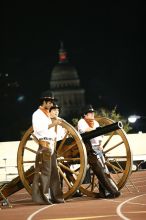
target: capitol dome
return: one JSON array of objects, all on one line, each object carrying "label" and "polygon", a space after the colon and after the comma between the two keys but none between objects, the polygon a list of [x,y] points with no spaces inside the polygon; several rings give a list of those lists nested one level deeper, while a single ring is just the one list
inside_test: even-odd
[{"label": "capitol dome", "polygon": [[61,46],[59,52],[59,58],[58,62],[54,67],[52,70],[50,80],[50,89],[47,91],[45,91],[45,95],[51,91],[56,99],[58,100],[58,105],[61,106],[61,117],[65,118],[66,119],[72,118],[77,116],[80,111],[80,110],[85,104],[85,99],[84,95],[85,91],[80,86],[80,82],[76,68],[69,63],[67,58],[67,54],[63,47],[63,45],[61,42]]},{"label": "capitol dome", "polygon": [[61,49],[59,51],[59,60],[58,64],[56,64],[51,73],[50,85],[50,89],[59,89],[64,88],[62,89],[69,88],[78,88],[80,85],[80,83],[77,71],[74,66],[71,65],[68,61],[66,52],[63,48],[63,45],[61,45]]}]

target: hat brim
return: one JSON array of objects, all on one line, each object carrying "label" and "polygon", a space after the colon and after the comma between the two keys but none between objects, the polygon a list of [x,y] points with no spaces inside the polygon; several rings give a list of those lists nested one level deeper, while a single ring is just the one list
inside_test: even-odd
[{"label": "hat brim", "polygon": [[55,109],[59,109],[60,111],[60,107],[51,107],[50,110]]},{"label": "hat brim", "polygon": [[83,115],[87,115],[88,113],[92,113],[96,111],[92,110],[91,111],[87,111],[83,113]]},{"label": "hat brim", "polygon": [[43,101],[43,100],[46,101],[57,101],[57,99],[53,97],[41,97],[43,98],[39,98]]},{"label": "hat brim", "polygon": [[92,111],[87,111],[86,114],[89,113],[91,113],[96,112],[94,110]]}]

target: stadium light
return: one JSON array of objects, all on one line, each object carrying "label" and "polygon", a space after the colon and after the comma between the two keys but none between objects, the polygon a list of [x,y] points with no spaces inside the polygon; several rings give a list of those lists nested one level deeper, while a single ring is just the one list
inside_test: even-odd
[{"label": "stadium light", "polygon": [[142,118],[142,119],[146,118],[146,116],[132,115],[128,117],[128,121],[131,123],[135,123],[137,120]]}]

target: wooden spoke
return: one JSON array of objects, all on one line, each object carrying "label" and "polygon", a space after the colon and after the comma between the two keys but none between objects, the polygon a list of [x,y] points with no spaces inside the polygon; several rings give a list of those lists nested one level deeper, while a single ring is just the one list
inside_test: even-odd
[{"label": "wooden spoke", "polygon": [[57,152],[60,156],[60,151],[62,150],[62,146],[63,147],[67,137],[69,134],[69,132],[67,131],[64,137],[59,145],[58,150],[57,148]]},{"label": "wooden spoke", "polygon": [[123,172],[123,169],[119,168],[113,164],[109,162],[106,162],[107,166],[113,168],[113,170],[117,170],[119,172]]},{"label": "wooden spoke", "polygon": [[[63,150],[60,154],[60,156],[62,156],[73,149],[76,145],[76,142],[75,142],[69,146],[67,146],[67,148]],[[59,145],[59,147],[60,147],[60,146]]]},{"label": "wooden spoke", "polygon": [[65,172],[64,174],[59,166],[58,165],[58,169],[60,174],[63,178],[63,179],[68,186],[70,190],[72,187],[71,182],[69,182],[65,174]]},{"label": "wooden spoke", "polygon": [[79,173],[73,170],[61,163],[57,164],[65,170],[71,173],[76,175],[77,177],[78,174]]},{"label": "wooden spoke", "polygon": [[103,150],[105,147],[110,141],[114,134],[114,132],[112,132],[111,135],[110,134],[107,140],[103,145]]},{"label": "wooden spoke", "polygon": [[38,152],[30,148],[26,147],[25,148],[25,149],[32,152],[36,154]]},{"label": "wooden spoke", "polygon": [[23,161],[23,163],[26,163],[24,164],[29,163],[35,163],[35,161]]},{"label": "wooden spoke", "polygon": [[119,147],[122,143],[123,145],[123,141],[120,142],[111,147],[107,150],[104,151],[104,155],[105,154],[114,149],[117,147]]},{"label": "wooden spoke", "polygon": [[81,158],[68,158],[66,157],[65,156],[64,161],[69,161],[67,162],[72,161],[80,162]]}]

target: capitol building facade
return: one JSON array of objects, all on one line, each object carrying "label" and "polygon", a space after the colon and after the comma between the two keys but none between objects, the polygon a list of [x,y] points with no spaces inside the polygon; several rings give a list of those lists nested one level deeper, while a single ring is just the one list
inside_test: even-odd
[{"label": "capitol building facade", "polygon": [[79,117],[80,113],[85,105],[85,91],[84,89],[80,87],[80,80],[76,69],[73,65],[72,66],[68,60],[67,53],[63,46],[63,45],[62,41],[60,46],[59,53],[59,57],[58,62],[54,67],[51,73],[50,83],[50,87],[49,90],[43,92],[43,95],[47,96],[51,92],[56,99],[57,99],[57,103],[61,108],[60,116],[68,120],[73,118],[74,117]]}]

